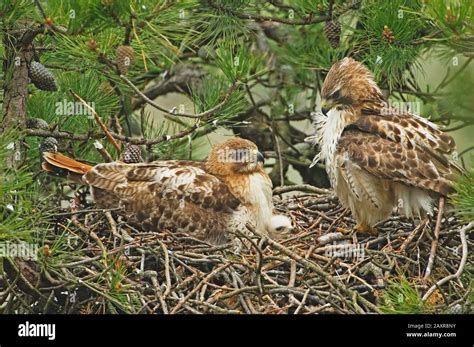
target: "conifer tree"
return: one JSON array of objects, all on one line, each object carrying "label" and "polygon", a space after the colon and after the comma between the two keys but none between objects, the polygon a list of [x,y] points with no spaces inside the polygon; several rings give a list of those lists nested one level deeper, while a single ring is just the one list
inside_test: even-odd
[{"label": "conifer tree", "polygon": [[[41,152],[55,150],[94,164],[119,159],[132,162],[166,159],[201,159],[210,134],[234,134],[254,141],[267,157],[268,169],[275,187],[301,182],[328,188],[328,181],[323,167],[309,168],[315,149],[303,141],[311,132],[311,113],[317,109],[323,80],[332,64],[347,55],[365,63],[374,74],[386,97],[392,102],[413,105],[421,115],[450,130],[472,127],[474,123],[474,108],[471,96],[474,86],[474,4],[471,0],[399,0],[387,1],[365,0],[297,0],[291,1],[207,0],[160,1],[154,0],[0,0],[2,79],[0,130],[0,242],[7,240],[37,241],[42,247],[42,257],[47,258],[51,251],[58,256],[46,271],[53,270],[68,248],[62,234],[55,234],[70,209],[63,201],[72,201],[82,207],[87,206],[86,189],[40,174]],[[462,217],[469,221],[474,215],[473,178],[471,173],[459,183],[453,202]],[[446,68],[435,87],[420,83],[429,59],[442,61]],[[109,312],[136,312],[141,304],[133,298],[128,301],[114,291]],[[458,149],[456,154],[468,171],[473,162],[470,145]],[[23,266],[10,260],[4,262],[5,272]],[[43,294],[29,289],[33,296],[47,302]]]}]

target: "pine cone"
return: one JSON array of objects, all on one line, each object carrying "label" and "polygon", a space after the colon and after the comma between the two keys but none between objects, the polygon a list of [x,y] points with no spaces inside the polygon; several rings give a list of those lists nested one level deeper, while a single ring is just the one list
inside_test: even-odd
[{"label": "pine cone", "polygon": [[383,33],[382,35],[384,40],[385,40],[390,43],[394,43],[393,42],[395,39],[395,35],[394,37],[393,33],[389,27],[385,25],[383,29]]},{"label": "pine cone", "polygon": [[130,46],[122,45],[117,47],[116,52],[116,64],[120,73],[124,75],[127,74],[128,71],[133,61],[134,57],[134,51],[132,47]]},{"label": "pine cone", "polygon": [[448,24],[448,25],[453,26],[456,24],[457,18],[454,14],[450,7],[449,9],[448,7],[445,17],[445,19]]},{"label": "pine cone", "polygon": [[120,159],[122,161],[129,164],[134,163],[139,163],[143,162],[143,159],[141,155],[141,148],[139,145],[127,144],[124,151],[122,153]]},{"label": "pine cone", "polygon": [[44,66],[38,62],[34,61],[30,63],[29,76],[32,83],[38,88],[42,90],[49,91],[56,91],[57,89],[56,81],[54,75]]},{"label": "pine cone", "polygon": [[96,41],[94,39],[90,39],[87,43],[88,48],[92,51],[96,51],[98,46]]},{"label": "pine cone", "polygon": [[29,129],[36,129],[49,130],[49,126],[47,122],[45,120],[38,118],[28,118],[26,121],[26,127]]},{"label": "pine cone", "polygon": [[44,152],[56,153],[58,150],[58,141],[53,137],[46,137],[41,143],[39,149],[41,154]]},{"label": "pine cone", "polygon": [[341,33],[341,24],[336,20],[325,21],[324,32],[332,48],[336,48],[339,46]]}]

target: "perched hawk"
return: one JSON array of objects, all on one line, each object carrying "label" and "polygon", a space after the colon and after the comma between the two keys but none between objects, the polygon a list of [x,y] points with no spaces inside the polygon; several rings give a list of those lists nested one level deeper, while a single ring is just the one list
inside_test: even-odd
[{"label": "perched hawk", "polygon": [[396,207],[403,214],[409,217],[416,216],[431,212],[433,198],[451,193],[453,179],[460,173],[460,169],[447,159],[446,155],[452,152],[455,146],[453,138],[439,130],[436,125],[421,117],[389,107],[369,70],[362,64],[350,58],[344,58],[333,65],[324,82],[321,94],[322,98],[322,112],[315,116],[316,135],[309,139],[319,144],[320,152],[313,161],[312,166],[320,159],[324,159],[331,184],[337,196],[343,205],[351,210],[358,223],[355,230],[361,232],[375,233],[374,224],[388,217]]},{"label": "perched hawk", "polygon": [[291,227],[289,218],[279,215],[273,216],[272,191],[271,180],[263,168],[263,157],[253,142],[238,138],[234,138],[214,146],[205,162],[171,160],[146,163],[128,164],[120,161],[100,164],[93,167],[76,161],[58,153],[44,153],[43,169],[53,173],[67,173],[69,177],[89,185],[94,199],[104,207],[122,207],[132,220],[139,223],[143,230],[155,230],[166,229],[185,232],[211,243],[219,244],[228,241],[228,231],[246,231],[246,223],[251,223],[260,234],[272,234]]}]

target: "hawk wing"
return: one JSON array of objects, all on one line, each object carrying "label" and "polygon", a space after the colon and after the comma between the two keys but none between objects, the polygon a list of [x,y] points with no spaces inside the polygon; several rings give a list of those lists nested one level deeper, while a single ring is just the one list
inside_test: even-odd
[{"label": "hawk wing", "polygon": [[[417,139],[418,134],[410,135],[409,129],[401,129],[377,119],[373,124],[366,120],[362,122],[362,129],[374,132],[366,132],[353,125],[345,130],[338,143],[336,157],[342,168],[342,172],[346,172],[346,180],[357,197],[357,189],[351,182],[351,168],[355,166],[379,178],[400,182],[409,186],[420,188],[445,195],[453,191],[451,185],[458,171],[450,162],[441,155],[433,155],[432,151],[424,151],[423,149],[431,139]],[[448,150],[448,142],[444,141],[434,148]],[[377,121],[386,126],[382,131],[377,131]],[[383,131],[392,127],[391,131]]]},{"label": "hawk wing", "polygon": [[442,132],[436,125],[421,117],[407,113],[401,113],[389,108],[383,108],[378,110],[378,114],[362,116],[348,127],[357,129],[361,131],[379,135],[381,137],[400,144],[407,148],[417,148],[440,154],[450,154],[455,148],[454,138]]},{"label": "hawk wing", "polygon": [[147,230],[163,228],[193,233],[196,237],[219,242],[227,228],[226,224],[231,215],[239,208],[240,202],[230,191],[226,184],[214,176],[206,172],[202,164],[189,161],[158,161],[153,163],[129,164],[118,162],[99,164],[84,175],[85,181],[94,188],[114,193],[126,211]]}]

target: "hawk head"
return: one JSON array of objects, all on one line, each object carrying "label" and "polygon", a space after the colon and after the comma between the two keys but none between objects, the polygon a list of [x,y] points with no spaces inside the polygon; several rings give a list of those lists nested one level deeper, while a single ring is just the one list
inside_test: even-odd
[{"label": "hawk head", "polygon": [[206,161],[206,166],[209,172],[221,176],[239,174],[249,174],[263,171],[263,166],[264,158],[263,154],[259,152],[257,146],[251,141],[239,138],[232,138],[220,144],[214,145]]},{"label": "hawk head", "polygon": [[323,85],[321,95],[322,99],[321,110],[325,115],[333,108],[340,110],[352,108],[352,109],[360,107],[365,103],[372,101],[378,101],[383,100],[382,94],[375,81],[371,72],[362,64],[351,58],[346,57],[333,65],[327,75]]}]

